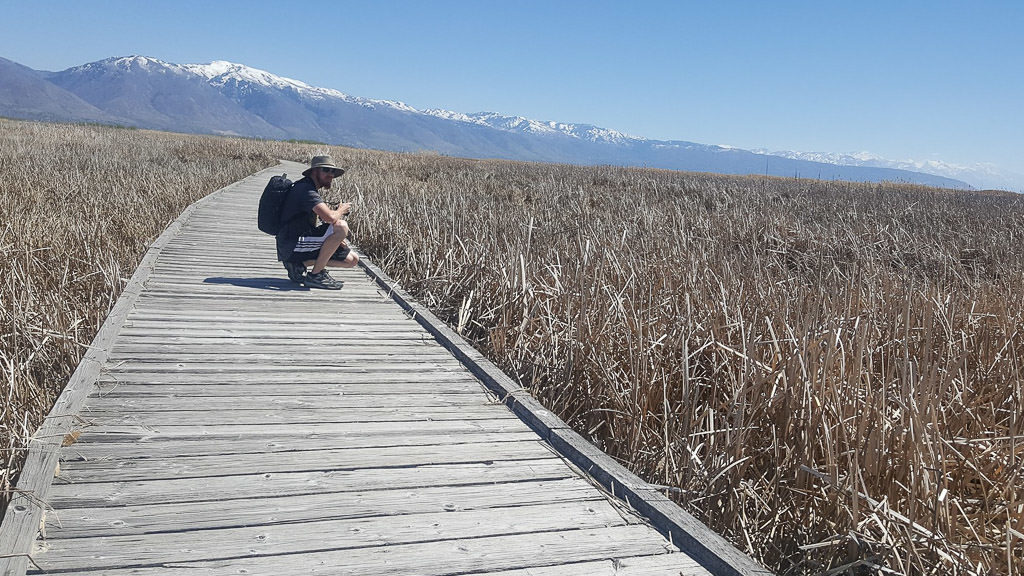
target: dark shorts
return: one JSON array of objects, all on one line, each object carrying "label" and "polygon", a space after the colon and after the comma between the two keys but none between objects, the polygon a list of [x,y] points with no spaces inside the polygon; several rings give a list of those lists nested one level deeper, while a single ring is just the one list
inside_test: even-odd
[{"label": "dark shorts", "polygon": [[[333,227],[326,224],[321,224],[309,236],[299,237],[297,245],[288,260],[292,262],[303,262],[311,260],[315,260],[319,257],[324,240],[333,233]],[[348,257],[350,250],[349,246],[341,245],[332,256],[330,260],[343,261]]]}]

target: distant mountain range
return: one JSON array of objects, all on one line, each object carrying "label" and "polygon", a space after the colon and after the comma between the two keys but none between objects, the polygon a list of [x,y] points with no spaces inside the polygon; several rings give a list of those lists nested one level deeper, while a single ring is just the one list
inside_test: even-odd
[{"label": "distant mountain range", "polygon": [[58,72],[37,71],[0,57],[0,116],[35,120],[109,123],[170,131],[282,139],[314,140],[330,144],[396,151],[431,151],[447,155],[593,165],[606,164],[731,174],[768,174],[777,176],[860,181],[899,181],[954,188],[971,188],[955,174],[933,174],[919,167],[851,157],[758,152],[682,141],[656,141],[590,125],[539,121],[490,113],[467,114],[443,110],[418,110],[400,102],[359,98],[230,62],[178,65],[140,56],[105,59]]},{"label": "distant mountain range", "polygon": [[858,166],[884,168],[890,168],[927,173],[965,181],[977,188],[1006,190],[1024,192],[1024,174],[1019,174],[999,169],[992,164],[980,163],[965,166],[931,160],[927,161],[904,160],[900,161],[886,159],[866,152],[851,154],[825,153],[811,153],[803,152],[754,150],[755,153],[847,166]]}]

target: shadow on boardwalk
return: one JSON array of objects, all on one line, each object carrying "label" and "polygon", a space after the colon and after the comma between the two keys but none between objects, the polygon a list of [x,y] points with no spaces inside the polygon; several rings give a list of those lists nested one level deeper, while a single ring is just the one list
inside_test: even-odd
[{"label": "shadow on boardwalk", "polygon": [[250,288],[282,292],[309,292],[309,288],[295,283],[285,278],[261,277],[250,278],[234,277],[208,277],[203,282],[207,284],[213,284],[228,285],[245,288]]}]

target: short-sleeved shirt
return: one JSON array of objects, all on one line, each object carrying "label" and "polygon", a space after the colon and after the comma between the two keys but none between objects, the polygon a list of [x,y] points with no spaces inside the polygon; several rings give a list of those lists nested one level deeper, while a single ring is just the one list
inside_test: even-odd
[{"label": "short-sleeved shirt", "polygon": [[286,261],[291,257],[300,236],[308,235],[316,229],[317,217],[312,208],[324,201],[319,193],[315,184],[310,177],[304,177],[293,184],[282,206],[281,212],[282,226],[276,238],[278,261]]}]

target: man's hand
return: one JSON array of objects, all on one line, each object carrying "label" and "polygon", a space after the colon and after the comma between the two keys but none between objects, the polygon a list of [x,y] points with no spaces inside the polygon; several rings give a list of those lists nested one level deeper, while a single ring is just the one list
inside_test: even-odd
[{"label": "man's hand", "polygon": [[341,203],[336,211],[337,219],[332,223],[336,226],[340,226],[344,219],[350,212],[352,207],[352,203]]}]

